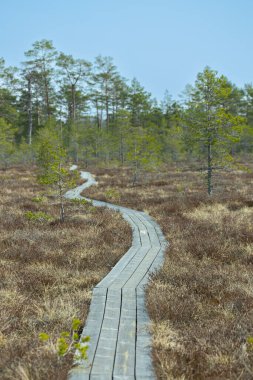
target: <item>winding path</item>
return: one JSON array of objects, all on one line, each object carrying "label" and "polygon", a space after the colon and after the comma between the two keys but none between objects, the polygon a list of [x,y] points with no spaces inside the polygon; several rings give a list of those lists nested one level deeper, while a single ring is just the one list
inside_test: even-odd
[{"label": "winding path", "polygon": [[[150,273],[161,266],[163,260],[163,256],[167,243],[158,224],[149,216],[145,213],[99,201],[92,201],[94,206],[105,206],[120,212],[126,221],[131,225],[133,232],[132,246],[111,271],[94,289],[88,317],[83,332],[83,336],[90,335],[90,343],[88,353],[88,361],[75,363],[76,365],[69,373],[68,380],[109,380],[113,379],[128,380],[150,380],[155,378],[151,357],[151,339],[148,329],[149,318],[146,311],[144,286],[147,284]],[[81,178],[88,180],[84,184],[66,193],[66,198],[83,198],[80,194],[84,189],[97,183],[89,172],[81,172]],[[77,168],[73,165],[72,169]]]}]

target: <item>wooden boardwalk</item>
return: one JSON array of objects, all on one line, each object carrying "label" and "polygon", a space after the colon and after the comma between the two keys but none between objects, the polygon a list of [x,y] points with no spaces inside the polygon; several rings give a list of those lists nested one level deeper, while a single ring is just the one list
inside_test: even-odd
[{"label": "wooden boardwalk", "polygon": [[[145,213],[99,201],[93,201],[94,206],[105,206],[121,212],[124,218],[131,225],[133,232],[132,246],[106,277],[94,288],[88,317],[82,335],[91,337],[88,352],[88,361],[75,363],[75,367],[71,371],[68,380],[109,380],[113,379],[132,380],[142,380],[156,379],[152,366],[151,353],[151,340],[148,328],[149,320],[145,306],[144,287],[147,283],[149,274],[156,269],[160,267],[163,261],[163,256],[167,243],[157,223]],[[91,174],[86,172],[81,172],[81,176],[88,181],[65,195],[69,198],[81,198],[80,193],[86,188],[96,183]]]}]

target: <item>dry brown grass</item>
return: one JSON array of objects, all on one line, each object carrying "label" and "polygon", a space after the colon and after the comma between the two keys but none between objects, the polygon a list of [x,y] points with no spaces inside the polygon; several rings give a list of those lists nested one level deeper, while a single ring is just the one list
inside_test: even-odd
[{"label": "dry brown grass", "polygon": [[[36,184],[34,171],[18,168],[0,172],[0,279],[0,379],[8,379],[23,380],[64,379],[71,364],[72,357],[59,361],[53,351],[44,347],[38,340],[38,333],[46,332],[56,339],[62,331],[69,331],[73,317],[85,320],[89,306],[92,287],[102,279],[131,244],[131,229],[118,213],[100,208],[86,208],[69,202],[67,206],[67,220],[63,224],[56,221],[58,214],[58,206],[54,196],[46,197],[41,203],[32,202],[33,197],[47,193],[46,189]],[[36,222],[27,220],[23,214],[28,211],[44,211],[51,215],[53,220],[49,222]]]},{"label": "dry brown grass", "polygon": [[[147,304],[152,323],[153,345],[153,355],[158,379],[253,379],[253,352],[247,343],[247,338],[253,335],[253,201],[252,194],[253,174],[236,171],[221,173],[218,179],[215,193],[211,198],[206,195],[202,175],[198,172],[171,170],[151,176],[148,183],[144,182],[135,188],[131,187],[131,176],[129,170],[96,170],[99,186],[88,190],[90,197],[118,203],[137,209],[142,209],[154,217],[162,227],[170,246],[166,253],[164,267],[152,276],[147,292]],[[114,200],[110,189],[114,189]]]}]

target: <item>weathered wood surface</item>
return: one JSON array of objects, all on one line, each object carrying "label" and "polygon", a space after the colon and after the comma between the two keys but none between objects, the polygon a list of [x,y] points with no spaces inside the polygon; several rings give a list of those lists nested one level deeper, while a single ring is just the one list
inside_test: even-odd
[{"label": "weathered wood surface", "polygon": [[[88,353],[88,362],[76,362],[74,367],[69,374],[69,380],[108,380],[112,379],[131,380],[144,380],[155,379],[151,356],[151,338],[148,330],[149,320],[145,306],[145,298],[144,287],[148,281],[149,274],[160,266],[163,261],[163,256],[167,243],[158,224],[149,216],[145,213],[99,201],[92,201],[95,206],[105,206],[120,212],[132,227],[133,233],[132,246],[106,277],[94,288],[89,314],[83,332],[83,336],[90,335],[90,341]],[[81,178],[88,180],[77,188],[66,193],[66,198],[82,198],[80,194],[84,189],[97,183],[91,174],[87,172],[81,172]],[[73,165],[72,169],[77,168]]]}]

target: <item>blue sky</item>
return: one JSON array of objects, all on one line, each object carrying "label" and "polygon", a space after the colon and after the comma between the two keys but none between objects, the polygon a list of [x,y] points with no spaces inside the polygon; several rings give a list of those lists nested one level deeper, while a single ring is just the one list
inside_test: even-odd
[{"label": "blue sky", "polygon": [[0,54],[9,65],[17,65],[24,59],[23,52],[29,49],[34,41],[45,38],[52,40],[57,49],[78,58],[91,60],[99,54],[112,56],[122,75],[130,79],[137,77],[141,84],[157,98],[161,99],[166,88],[175,99],[188,83],[193,83],[197,73],[207,65],[225,75],[233,82],[240,86],[253,81],[253,0],[1,0],[0,9],[1,21],[0,44]]}]

